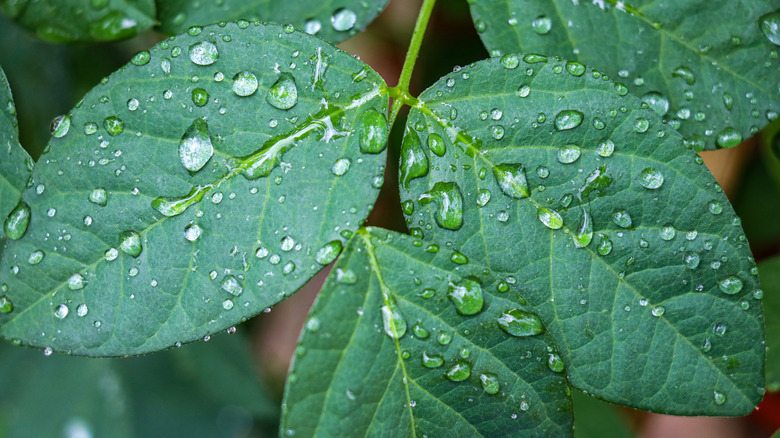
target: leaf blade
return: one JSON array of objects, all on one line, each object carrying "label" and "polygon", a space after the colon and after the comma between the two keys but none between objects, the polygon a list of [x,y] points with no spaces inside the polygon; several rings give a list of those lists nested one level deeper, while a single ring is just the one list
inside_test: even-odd
[{"label": "leaf blade", "polygon": [[[8,284],[18,311],[2,318],[0,333],[28,344],[88,355],[124,355],[153,351],[205,336],[228,327],[267,308],[294,292],[323,266],[313,259],[320,246],[343,240],[367,215],[378,192],[375,175],[381,172],[385,152],[362,154],[359,143],[363,113],[385,111],[384,82],[364,64],[309,35],[285,32],[281,27],[252,25],[246,29],[234,24],[204,28],[203,35],[182,35],[135,57],[134,61],[89,93],[80,107],[70,112],[71,132],[54,139],[32,178],[46,189],[40,194],[30,188],[24,195],[33,212],[29,232],[11,248],[2,281]],[[288,110],[273,107],[270,91],[282,76],[297,80],[296,104]],[[214,151],[203,169],[190,173],[190,152],[202,153],[208,143]],[[47,254],[40,264],[28,265],[26,255],[38,249]],[[175,208],[162,208],[157,199],[184,198]],[[346,159],[354,164],[336,174],[332,168],[334,162]],[[192,140],[192,127],[199,133],[205,120],[208,126],[205,136]],[[255,77],[248,96],[244,71]],[[299,66],[286,60],[304,53]],[[76,309],[84,303],[88,313],[81,317]],[[202,92],[211,95],[201,107]],[[365,80],[354,81],[359,72]]]},{"label": "leaf blade", "polygon": [[[569,74],[563,60],[514,55],[510,58],[486,60],[446,76],[422,94],[407,123],[407,131],[422,128],[421,134],[448,139],[447,153],[433,162],[428,175],[411,181],[409,189],[401,188],[402,200],[412,201],[414,213],[406,215],[413,236],[439,242],[451,242],[454,248],[500,275],[522,284],[524,297],[542,318],[559,347],[573,385],[606,400],[648,410],[679,414],[738,415],[751,411],[763,393],[760,366],[762,360],[760,310],[750,295],[757,286],[756,271],[737,218],[717,185],[676,133],[634,98],[590,72]],[[462,228],[454,231],[436,224],[440,206],[425,199],[440,181],[456,181],[463,196]],[[507,195],[499,178],[507,173],[490,171],[503,164],[516,167],[522,163],[531,197]],[[694,403],[690,395],[697,392],[701,395]],[[708,378],[693,378],[693,370]],[[693,317],[701,307],[708,312]]]},{"label": "leaf blade", "polygon": [[[488,50],[495,55],[520,51],[562,56],[597,68],[625,85],[630,91],[641,97],[669,120],[697,150],[734,146],[752,135],[776,117],[780,107],[780,92],[774,84],[780,64],[775,60],[778,48],[762,32],[760,22],[777,7],[768,1],[741,1],[714,5],[710,2],[689,1],[664,4],[649,1],[623,2],[574,3],[566,1],[544,2],[533,0],[493,0],[470,4],[475,23],[482,23],[483,31],[480,35]],[[719,19],[725,16],[734,17],[726,23]],[[525,18],[518,21],[519,10]],[[718,21],[722,26],[707,25]]]}]

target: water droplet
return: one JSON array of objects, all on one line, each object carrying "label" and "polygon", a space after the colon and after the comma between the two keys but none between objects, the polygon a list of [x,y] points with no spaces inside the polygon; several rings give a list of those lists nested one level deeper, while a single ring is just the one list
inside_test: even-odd
[{"label": "water droplet", "polygon": [[20,239],[25,234],[30,220],[31,212],[30,207],[22,200],[20,200],[16,207],[11,212],[6,219],[4,225],[4,232],[9,239],[16,240]]},{"label": "water droplet", "polygon": [[522,85],[518,90],[517,93],[519,97],[524,97],[522,98],[529,96],[531,90],[530,86],[526,85]]},{"label": "water droplet", "polygon": [[712,200],[709,204],[708,206],[708,210],[713,214],[717,215],[722,213],[723,209],[723,207],[720,202],[716,200]]},{"label": "water droplet", "polygon": [[478,206],[481,207],[485,206],[490,200],[492,195],[490,191],[486,189],[479,189],[479,190],[476,197],[476,201]]},{"label": "water droplet", "polygon": [[137,257],[142,253],[143,248],[140,236],[138,233],[132,230],[129,230],[121,233],[120,238],[121,240],[120,249],[133,257]]},{"label": "water droplet", "polygon": [[505,55],[501,57],[500,61],[503,66],[508,69],[514,69],[518,67],[520,60],[516,54],[510,53]]},{"label": "water droplet", "polygon": [[37,250],[32,252],[28,258],[28,263],[32,265],[35,265],[39,263],[43,260],[45,256],[44,252],[40,250]]},{"label": "water droplet", "polygon": [[241,295],[243,291],[243,287],[242,286],[237,278],[231,275],[226,275],[223,279],[221,283],[221,288],[225,291],[235,296]]},{"label": "water droplet", "polygon": [[700,255],[695,252],[687,252],[683,254],[683,262],[686,268],[691,270],[695,269],[699,266],[701,259]]},{"label": "water droplet", "polygon": [[61,138],[65,136],[68,132],[71,125],[71,121],[69,116],[65,115],[61,115],[54,118],[50,126],[50,131],[53,137],[57,138]]},{"label": "water droplet", "polygon": [[375,154],[382,152],[386,148],[388,137],[388,133],[387,120],[385,115],[374,109],[367,109],[361,116],[360,129],[359,133],[360,147],[361,152]]},{"label": "water droplet", "polygon": [[115,248],[111,248],[107,250],[106,250],[104,254],[105,259],[108,261],[112,261],[116,259],[118,257],[119,253],[117,249]]},{"label": "water droplet", "polygon": [[724,394],[717,391],[714,391],[714,402],[718,405],[722,405],[725,403],[726,397]]},{"label": "water droplet", "polygon": [[315,19],[309,19],[305,21],[304,26],[304,31],[309,34],[311,35],[315,35],[321,30],[322,26],[321,22]]},{"label": "water droplet", "polygon": [[401,339],[407,331],[407,324],[405,319],[397,308],[397,304],[391,300],[386,300],[386,304],[381,308],[384,331],[391,339]]},{"label": "water droplet", "polygon": [[676,230],[670,225],[665,225],[659,232],[659,236],[665,241],[669,241],[673,239],[676,235]]},{"label": "water droplet", "polygon": [[454,263],[464,265],[462,264],[467,264],[469,260],[467,256],[457,251],[453,251],[450,257],[450,261]]},{"label": "water droplet", "polygon": [[563,110],[555,116],[554,124],[556,129],[560,131],[573,129],[581,125],[583,121],[584,115],[582,112],[575,110]]},{"label": "water droplet", "polygon": [[196,172],[205,166],[212,156],[214,151],[206,120],[202,118],[196,118],[181,139],[178,150],[182,165],[191,172]]},{"label": "water droplet", "polygon": [[420,339],[427,339],[430,335],[430,334],[418,321],[413,327],[413,332],[416,337]]},{"label": "water droplet", "polygon": [[208,92],[202,88],[194,88],[191,95],[193,103],[197,106],[201,107],[205,106],[208,102],[209,96]]},{"label": "water droplet", "polygon": [[79,273],[76,273],[70,276],[67,282],[70,290],[78,290],[82,289],[87,285],[88,281]]},{"label": "water droplet", "polygon": [[609,238],[604,234],[599,233],[600,241],[597,247],[597,251],[599,255],[604,256],[610,254],[613,248],[613,244]]},{"label": "water droplet", "polygon": [[552,20],[545,16],[540,16],[532,21],[532,28],[537,34],[541,35],[545,35],[549,33],[551,29],[552,25]]},{"label": "water droplet", "polygon": [[665,310],[664,308],[660,306],[655,306],[657,307],[653,307],[651,311],[652,315],[658,317],[662,316],[665,312]]},{"label": "water droplet", "polygon": [[441,136],[435,133],[433,133],[428,136],[428,146],[431,151],[435,154],[440,157],[444,156],[446,152],[446,145],[444,141]]},{"label": "water droplet", "polygon": [[716,143],[719,148],[727,148],[734,147],[740,144],[743,140],[741,135],[735,128],[731,127],[726,127],[719,132],[716,139]]},{"label": "water droplet", "polygon": [[481,312],[484,302],[481,285],[477,282],[467,278],[457,283],[450,282],[447,296],[455,306],[458,313],[462,315],[474,315]]},{"label": "water droplet", "polygon": [[448,345],[451,343],[452,339],[452,335],[445,331],[440,331],[437,335],[437,342],[442,345]]},{"label": "water droplet", "polygon": [[637,118],[633,123],[633,127],[635,132],[640,133],[644,133],[648,131],[650,125],[648,120],[643,118]]},{"label": "water droplet", "polygon": [[232,300],[230,299],[226,299],[222,302],[222,306],[224,310],[231,310],[234,306],[234,304]]},{"label": "water droplet", "polygon": [[645,168],[639,175],[640,184],[644,187],[648,189],[656,189],[660,188],[663,184],[664,178],[663,174],[659,171],[655,169],[651,168]]},{"label": "water droplet", "polygon": [[202,229],[196,224],[189,224],[184,228],[184,233],[185,239],[191,242],[195,242],[202,234]]},{"label": "water droplet", "polygon": [[593,229],[592,220],[590,215],[588,211],[584,207],[581,209],[583,216],[582,221],[580,226],[576,232],[572,236],[573,242],[577,248],[584,248],[588,246],[591,242],[593,237]]},{"label": "water droplet", "polygon": [[338,176],[342,176],[347,173],[349,169],[351,164],[351,160],[347,158],[341,158],[334,162],[332,166],[331,171],[334,175]]},{"label": "water droplet", "polygon": [[531,53],[530,53],[523,56],[523,61],[530,64],[547,62],[548,60],[547,56]]},{"label": "water droplet", "polygon": [[83,317],[87,315],[89,311],[88,306],[85,304],[80,304],[77,308],[77,314],[79,317]]},{"label": "water droplet", "polygon": [[612,216],[612,221],[617,225],[622,228],[630,228],[632,225],[632,219],[629,213],[625,211],[621,210],[619,211],[615,211]]},{"label": "water droplet", "polygon": [[445,377],[449,380],[453,382],[460,382],[466,380],[471,374],[471,367],[470,363],[463,360],[457,360],[445,373]]},{"label": "water droplet", "polygon": [[288,73],[282,73],[279,78],[270,89],[266,99],[266,101],[274,107],[281,110],[287,110],[295,106],[298,100],[298,91],[296,83],[292,75]]},{"label": "water droplet", "polygon": [[214,64],[219,59],[219,54],[216,45],[208,41],[203,41],[189,46],[189,56],[191,61],[195,64],[203,66]]},{"label": "water droplet", "polygon": [[69,311],[69,310],[68,306],[64,304],[60,304],[55,308],[54,315],[59,319],[63,319],[68,315]]},{"label": "water droplet", "polygon": [[[255,93],[259,85],[257,77],[252,72],[246,71],[241,71],[234,76],[233,79],[232,90],[237,96],[244,97],[250,96]],[[273,103],[269,99],[269,102]]]},{"label": "water droplet", "polygon": [[668,112],[670,104],[668,99],[659,93],[657,92],[649,92],[642,97],[642,101],[648,105],[652,109],[657,113],[663,117]]},{"label": "water droplet", "polygon": [[103,123],[104,127],[108,133],[112,136],[116,136],[120,134],[124,131],[124,122],[116,116],[110,116],[105,118]]},{"label": "water droplet", "polygon": [[557,211],[549,209],[545,207],[538,207],[538,218],[544,225],[553,230],[562,228],[563,224],[563,219]]},{"label": "water droplet", "polygon": [[575,145],[565,145],[558,150],[558,162],[565,164],[569,164],[574,162],[579,159],[581,155],[581,151],[579,147]]},{"label": "water droplet", "polygon": [[331,18],[331,22],[334,30],[339,31],[347,31],[351,29],[355,26],[357,19],[356,13],[346,8],[340,8],[336,10]]},{"label": "water droplet", "polygon": [[341,252],[343,248],[342,242],[339,240],[334,240],[321,247],[315,255],[315,261],[320,264],[324,266],[329,264],[336,259]]},{"label": "water droplet", "polygon": [[672,76],[684,79],[688,85],[693,85],[696,81],[695,77],[692,71],[688,67],[684,66],[679,66],[672,71]]},{"label": "water droplet", "polygon": [[488,394],[493,395],[498,393],[500,385],[499,384],[499,380],[497,375],[492,373],[484,373],[480,375],[480,379],[482,386],[483,390]]},{"label": "water droplet", "polygon": [[564,371],[565,366],[563,361],[559,355],[555,353],[548,353],[548,359],[547,363],[550,370],[557,373],[560,373]]},{"label": "water droplet", "polygon": [[572,75],[576,77],[582,76],[585,72],[586,69],[584,65],[578,62],[571,61],[566,63],[566,70]]},{"label": "water droplet", "polygon": [[95,204],[102,206],[106,206],[108,201],[108,195],[105,189],[98,187],[93,190],[88,197],[89,201]]},{"label": "water droplet", "polygon": [[760,17],[758,23],[761,30],[770,42],[776,45],[780,46],[780,10],[776,10],[776,11],[766,14]]},{"label": "water droplet", "polygon": [[451,230],[456,230],[460,229],[463,223],[463,201],[461,192],[459,186],[454,182],[444,182],[440,181],[435,183],[432,189],[422,194],[419,199],[420,205],[426,205],[432,201],[437,203],[437,208],[434,214],[434,219],[439,227]]},{"label": "water droplet", "polygon": [[737,294],[742,290],[743,286],[743,281],[738,277],[733,275],[719,281],[718,285],[721,291],[726,294],[731,295]]},{"label": "water droplet", "polygon": [[146,50],[142,50],[134,55],[131,59],[131,63],[138,66],[146,65],[150,62],[151,58],[150,52]]},{"label": "water droplet", "polygon": [[2,296],[4,297],[0,297],[0,313],[4,313],[5,314],[11,313],[13,310],[13,304],[11,300],[6,297]]},{"label": "water droplet", "polygon": [[441,367],[444,363],[444,359],[439,355],[428,355],[427,352],[422,352],[422,365],[427,368],[431,368],[432,369]]},{"label": "water droplet", "polygon": [[544,327],[540,318],[535,314],[522,311],[518,309],[512,309],[502,313],[502,314],[497,320],[499,327],[504,331],[510,335],[518,337],[523,337],[539,335],[544,332]]}]

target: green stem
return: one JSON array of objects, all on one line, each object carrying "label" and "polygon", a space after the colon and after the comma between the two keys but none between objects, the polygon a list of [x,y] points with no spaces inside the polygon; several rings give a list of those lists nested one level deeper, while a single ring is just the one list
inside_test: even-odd
[{"label": "green stem", "polygon": [[409,93],[409,86],[415,63],[419,54],[420,47],[436,0],[423,0],[420,12],[417,19],[410,44],[407,53],[399,80],[398,84],[393,89],[393,103],[391,111],[390,124],[392,126],[399,111],[403,105],[416,100]]}]

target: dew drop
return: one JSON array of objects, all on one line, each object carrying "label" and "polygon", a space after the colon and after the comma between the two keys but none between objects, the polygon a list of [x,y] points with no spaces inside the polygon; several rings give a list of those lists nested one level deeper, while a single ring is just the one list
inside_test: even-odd
[{"label": "dew drop", "polygon": [[67,282],[69,290],[79,290],[84,288],[88,282],[80,273],[76,273],[70,276]]},{"label": "dew drop", "polygon": [[213,64],[219,59],[219,54],[216,45],[208,41],[203,41],[189,46],[189,55],[190,59],[194,64],[204,66]]},{"label": "dew drop", "polygon": [[274,107],[281,110],[286,110],[290,109],[296,105],[298,100],[298,91],[296,83],[292,75],[283,72],[271,88],[265,100]]},{"label": "dew drop", "polygon": [[640,133],[644,133],[648,131],[650,125],[648,120],[644,118],[637,118],[633,123],[633,127],[635,132]]},{"label": "dew drop", "polygon": [[597,147],[597,152],[600,156],[605,157],[609,157],[613,154],[615,149],[615,145],[613,141],[609,139],[606,139],[601,141]]},{"label": "dew drop", "polygon": [[444,182],[440,181],[435,183],[432,189],[422,194],[419,199],[419,203],[424,206],[431,202],[437,203],[437,208],[434,214],[434,219],[439,227],[451,230],[459,230],[463,224],[463,198],[459,186],[454,182]]},{"label": "dew drop", "polygon": [[683,254],[683,262],[686,268],[691,270],[695,269],[699,266],[701,259],[700,255],[695,252],[687,252]]},{"label": "dew drop", "polygon": [[386,148],[388,136],[387,118],[381,113],[373,108],[365,111],[361,116],[360,129],[359,134],[360,148],[361,152],[375,154],[382,152]]},{"label": "dew drop", "polygon": [[640,184],[644,187],[648,189],[657,189],[661,187],[664,182],[664,178],[663,174],[659,171],[655,169],[651,168],[645,168],[639,175]]},{"label": "dew drop", "polygon": [[632,219],[629,213],[622,210],[613,212],[612,219],[613,223],[622,228],[630,228],[632,225]]},{"label": "dew drop", "polygon": [[520,61],[519,56],[513,53],[509,53],[501,57],[500,61],[503,66],[508,69],[514,69],[518,67]]},{"label": "dew drop", "polygon": [[207,91],[202,88],[194,88],[191,96],[193,104],[199,107],[203,107],[208,103],[209,95]]},{"label": "dew drop", "polygon": [[575,110],[563,110],[556,115],[554,123],[556,129],[560,131],[573,129],[581,125],[583,121],[584,115],[582,112]]},{"label": "dew drop", "polygon": [[59,319],[63,319],[68,315],[69,311],[69,310],[68,306],[64,304],[60,304],[55,308],[54,315]]},{"label": "dew drop", "polygon": [[0,313],[7,314],[12,312],[13,310],[13,305],[12,301],[8,298],[4,296],[0,297]]},{"label": "dew drop", "polygon": [[642,101],[648,105],[652,109],[657,113],[662,116],[666,115],[669,109],[670,104],[668,99],[659,93],[657,92],[649,92],[642,97]]},{"label": "dew drop", "polygon": [[311,35],[315,35],[321,30],[322,26],[321,22],[315,19],[309,19],[305,21],[304,26],[304,31],[309,34]]},{"label": "dew drop", "polygon": [[190,172],[196,172],[205,166],[212,156],[214,151],[208,128],[208,124],[204,118],[196,118],[181,139],[178,150],[180,159],[183,166]]},{"label": "dew drop", "polygon": [[544,332],[544,327],[540,318],[535,314],[522,311],[518,309],[512,309],[502,313],[502,314],[497,320],[498,326],[504,331],[510,335],[518,337],[523,337],[539,335]]},{"label": "dew drop", "polygon": [[743,282],[738,276],[733,275],[723,279],[719,281],[718,285],[720,290],[724,293],[729,295],[733,295],[739,293],[743,288]]},{"label": "dew drop", "polygon": [[530,196],[530,191],[527,180],[524,166],[520,163],[514,163],[512,164],[500,164],[493,167],[493,173],[502,192],[508,196],[515,199],[522,199]]},{"label": "dew drop", "polygon": [[500,387],[499,380],[497,375],[492,373],[482,373],[479,378],[483,389],[487,394],[494,395],[498,393]]},{"label": "dew drop", "polygon": [[460,382],[466,380],[471,374],[471,367],[470,363],[459,359],[445,372],[445,377],[449,380],[453,382]]},{"label": "dew drop", "polygon": [[[717,391],[713,391],[714,395],[713,394],[715,404],[719,405],[723,405],[725,402],[726,398],[725,394],[722,393]],[[780,45],[780,44],[776,43],[776,44]]]},{"label": "dew drop", "polygon": [[547,227],[554,230],[562,228],[563,224],[563,219],[557,211],[549,209],[545,207],[538,207],[537,211],[539,220]]},{"label": "dew drop", "polygon": [[600,241],[597,247],[597,251],[599,255],[604,256],[609,255],[613,248],[613,244],[611,240],[604,234],[599,234]]},{"label": "dew drop", "polygon": [[105,189],[99,187],[96,188],[90,193],[88,198],[90,202],[102,206],[106,206],[108,201],[108,194]]},{"label": "dew drop", "polygon": [[719,148],[727,148],[734,147],[738,145],[742,142],[742,136],[735,128],[731,127],[726,127],[719,132],[716,139],[716,143]]},{"label": "dew drop", "polygon": [[103,123],[104,127],[108,133],[112,136],[116,136],[120,134],[124,131],[124,122],[116,116],[110,116],[105,118]]},{"label": "dew drop", "polygon": [[384,331],[390,338],[398,340],[403,337],[407,330],[407,324],[405,319],[397,308],[397,304],[389,300],[383,305],[381,309]]},{"label": "dew drop", "polygon": [[581,151],[579,147],[575,145],[565,145],[558,150],[557,158],[559,162],[565,164],[569,164],[574,162],[578,160],[581,155]]},{"label": "dew drop", "polygon": [[339,31],[347,31],[351,29],[355,26],[357,19],[356,13],[349,9],[345,8],[340,8],[335,11],[331,18],[331,22],[334,30]]},{"label": "dew drop", "polygon": [[531,26],[534,31],[535,32],[540,35],[545,35],[549,33],[551,29],[552,25],[552,20],[545,16],[540,16],[533,20]]},{"label": "dew drop", "polygon": [[342,176],[347,173],[349,169],[351,164],[351,160],[347,158],[341,158],[334,162],[331,168],[332,173],[337,176]]},{"label": "dew drop", "polygon": [[584,65],[578,62],[567,62],[566,65],[566,70],[572,75],[576,77],[582,76],[585,72],[586,69]]},{"label": "dew drop", "polygon": [[440,331],[437,335],[437,342],[441,345],[449,345],[452,341],[452,335],[445,331]]},{"label": "dew drop", "polygon": [[659,235],[663,241],[669,241],[675,238],[676,234],[676,232],[675,228],[670,225],[666,225],[659,231]]},{"label": "dew drop", "polygon": [[440,157],[444,156],[446,152],[446,145],[444,141],[441,136],[435,133],[433,133],[428,136],[428,148],[436,155]]},{"label": "dew drop", "polygon": [[71,124],[71,120],[69,116],[65,115],[61,115],[54,118],[50,126],[50,131],[53,137],[57,138],[61,138],[65,136],[68,132],[70,128]]},{"label": "dew drop", "polygon": [[22,200],[20,200],[16,207],[11,212],[6,219],[4,225],[4,232],[9,239],[16,240],[20,239],[25,234],[30,220],[31,212],[30,207]]},{"label": "dew drop", "polygon": [[237,278],[231,275],[225,276],[220,285],[223,290],[235,296],[241,295],[243,291],[243,288]]},{"label": "dew drop", "polygon": [[141,253],[143,249],[140,236],[138,233],[132,230],[129,230],[121,233],[120,238],[121,240],[120,249],[133,257],[138,257]]},{"label": "dew drop", "polygon": [[770,42],[776,45],[780,46],[780,10],[778,10],[764,15],[759,18],[758,24],[761,30]]},{"label": "dew drop", "polygon": [[484,303],[484,300],[481,285],[477,282],[471,279],[466,278],[456,283],[450,282],[447,296],[454,305],[457,311],[460,315],[475,315],[481,311]]},{"label": "dew drop", "polygon": [[315,255],[315,261],[320,264],[324,266],[329,264],[335,260],[341,252],[343,248],[342,242],[339,240],[334,240],[321,247]]},{"label": "dew drop", "polygon": [[486,189],[479,189],[477,193],[476,200],[477,205],[480,207],[484,207],[490,200],[492,195],[490,191]]},{"label": "dew drop", "polygon": [[560,373],[564,371],[565,366],[563,361],[559,355],[555,353],[548,353],[548,359],[547,363],[550,370],[557,373]]},{"label": "dew drop", "polygon": [[202,234],[202,229],[196,224],[189,224],[184,228],[184,233],[185,239],[191,242],[195,242]]},{"label": "dew drop", "polygon": [[442,356],[433,354],[429,356],[427,352],[423,352],[421,361],[423,366],[427,368],[431,368],[432,369],[441,367],[444,363],[444,360]]},{"label": "dew drop", "polygon": [[233,79],[232,90],[237,96],[244,97],[250,96],[255,93],[259,85],[256,75],[248,71],[241,71],[234,76]]}]

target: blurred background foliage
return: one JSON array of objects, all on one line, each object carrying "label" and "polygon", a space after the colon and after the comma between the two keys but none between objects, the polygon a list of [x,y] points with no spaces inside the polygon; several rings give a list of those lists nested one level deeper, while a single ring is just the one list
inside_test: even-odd
[{"label": "blurred background foliage", "polygon": [[[0,437],[57,437],[80,438],[105,437],[268,437],[277,435],[279,407],[286,375],[307,312],[327,273],[326,269],[295,295],[268,312],[239,326],[237,335],[216,335],[214,339],[143,357],[116,359],[91,359],[56,356],[47,357],[39,351],[0,344]],[[0,62],[8,77],[16,103],[22,144],[36,160],[48,142],[50,121],[59,114],[67,113],[90,88],[124,64],[139,50],[147,49],[165,37],[152,31],[120,42],[69,45],[46,43],[0,14]],[[780,390],[780,360],[772,360],[778,340],[770,330],[780,326],[780,158],[780,119],[737,148],[702,153],[705,161],[734,204],[761,270],[768,334],[768,389]],[[768,436],[780,426],[780,397],[770,392],[753,415],[739,419],[670,417],[616,407],[575,391],[576,437],[735,437]],[[466,1],[442,1],[434,12],[415,71],[411,90],[414,96],[455,67],[489,57],[472,24]],[[338,46],[357,56],[381,74],[391,86],[397,82],[420,2],[416,0],[391,0],[386,10],[364,31]],[[400,210],[395,170],[404,120],[402,115],[391,135],[388,174],[369,224],[403,232],[407,231]]]}]

